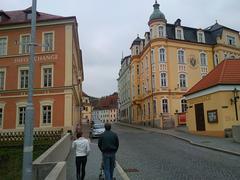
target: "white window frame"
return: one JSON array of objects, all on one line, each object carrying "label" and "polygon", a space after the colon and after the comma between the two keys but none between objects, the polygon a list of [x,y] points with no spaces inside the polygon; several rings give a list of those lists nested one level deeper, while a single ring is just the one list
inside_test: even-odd
[{"label": "white window frame", "polygon": [[[184,73],[180,73],[179,76],[179,87],[182,88],[187,88],[188,86],[187,79],[187,75]],[[181,75],[184,75],[185,79],[184,78],[185,82],[185,87],[183,86],[181,86]]]},{"label": "white window frame", "polygon": [[[204,52],[200,52],[199,56],[200,62],[200,66],[205,66],[203,67],[208,66],[208,58],[206,53]],[[202,59],[201,55],[204,54],[205,56],[205,62],[206,60],[205,64],[202,64]]]},{"label": "white window frame", "polygon": [[28,86],[27,88],[21,88],[21,70],[28,70],[28,81],[29,79],[29,67],[23,66],[24,67],[19,67],[18,70],[18,89],[27,89],[29,87],[29,83]]},{"label": "white window frame", "polygon": [[[169,101],[168,98],[164,97],[166,98],[162,98],[161,101],[162,114],[163,113],[170,113]],[[163,100],[167,100],[167,104],[166,102],[167,106],[167,112],[164,112]]]},{"label": "white window frame", "polygon": [[32,12],[28,12],[30,13],[27,13],[27,20],[31,20],[32,18]]},{"label": "white window frame", "polygon": [[3,89],[0,88],[0,90],[5,90],[6,86],[6,68],[0,68],[0,72],[4,72],[3,86]]},{"label": "white window frame", "polygon": [[[181,100],[180,98],[180,109],[182,113],[187,112],[187,102],[186,98],[182,98]],[[185,100],[186,102],[186,111],[183,111],[183,105],[182,101]]]},{"label": "white window frame", "polygon": [[[162,48],[159,48],[159,63],[166,63],[166,49],[164,47],[160,47]],[[163,52],[160,51],[164,50],[163,51]]]},{"label": "white window frame", "polygon": [[[167,74],[166,72],[161,72],[160,75],[160,87],[168,87]],[[162,74],[165,74],[165,82],[166,86],[162,86]]]},{"label": "white window frame", "polygon": [[[43,44],[42,48],[42,52],[54,52],[55,50],[55,32],[53,31],[44,31],[46,32],[42,32],[42,46]],[[52,33],[53,36],[52,41],[52,49],[48,51],[45,50],[48,48],[46,43],[45,42],[45,34],[49,34],[47,33]]]},{"label": "white window frame", "polygon": [[[0,39],[6,39],[6,46],[4,51],[3,52],[5,53],[1,54],[0,53],[0,57],[3,56],[7,56],[8,52],[8,36],[0,36]],[[1,51],[0,50],[0,52],[1,52]]]},{"label": "white window frame", "polygon": [[[197,34],[197,38],[199,43],[205,43],[205,35],[203,31],[198,31]],[[202,40],[200,37],[202,34]]]},{"label": "white window frame", "polygon": [[[53,109],[54,101],[52,100],[43,100],[45,101],[40,101],[40,126],[43,127],[52,127],[53,121],[53,114],[54,110]],[[51,123],[43,123],[43,106],[51,106]]]},{"label": "white window frame", "polygon": [[2,121],[0,125],[0,129],[3,129],[4,121],[4,116],[5,112],[4,114],[5,103],[0,103],[0,109],[2,109],[2,117],[1,121]]},{"label": "white window frame", "polygon": [[[175,30],[175,38],[180,40],[184,40],[184,37],[183,28],[179,27],[176,27]],[[180,38],[178,32],[180,31]]]},{"label": "white window frame", "polygon": [[[42,65],[41,68],[41,88],[47,88],[55,86],[53,85],[54,81],[54,65],[53,64],[49,64],[47,65]],[[44,69],[46,69],[47,68],[51,68],[52,70],[52,75],[51,86],[44,86]]]},{"label": "white window frame", "polygon": [[[27,108],[27,102],[17,102],[16,105],[16,128],[21,129],[25,128],[24,127],[24,123],[20,125],[19,122],[19,109],[20,107],[24,107]],[[26,109],[25,111],[25,122],[26,120]]]},{"label": "white window frame", "polygon": [[[179,64],[185,64],[186,60],[185,62],[185,53],[184,49],[180,48],[182,49],[178,49],[177,54],[178,65]],[[180,62],[180,52],[183,52],[183,62]]]},{"label": "white window frame", "polygon": [[[19,43],[20,41],[19,46],[19,54],[29,54],[30,52],[30,48],[29,44],[31,41],[31,36],[28,32],[27,34],[22,34],[20,35],[20,39]],[[28,36],[29,38],[29,42],[27,44],[23,44],[23,38],[24,36]],[[27,49],[25,53],[25,50],[23,53],[23,46],[26,46],[26,49],[28,45],[28,51]]]},{"label": "white window frame", "polygon": [[[165,35],[165,26],[161,25],[158,26],[158,35],[160,38],[164,38],[166,35]],[[162,29],[160,30],[160,29]],[[161,31],[162,30],[162,31]]]}]

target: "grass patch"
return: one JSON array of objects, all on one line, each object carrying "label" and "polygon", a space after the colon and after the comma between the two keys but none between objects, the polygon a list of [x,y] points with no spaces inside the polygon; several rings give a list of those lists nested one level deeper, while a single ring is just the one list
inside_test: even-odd
[{"label": "grass patch", "polygon": [[[0,179],[9,180],[20,180],[22,175],[22,167],[23,151],[23,147],[22,145],[18,146],[6,146],[0,147]],[[52,145],[55,143],[53,142],[49,141],[51,142],[44,142],[38,143],[34,145],[33,154],[33,160],[34,160],[38,157],[44,152]]]}]

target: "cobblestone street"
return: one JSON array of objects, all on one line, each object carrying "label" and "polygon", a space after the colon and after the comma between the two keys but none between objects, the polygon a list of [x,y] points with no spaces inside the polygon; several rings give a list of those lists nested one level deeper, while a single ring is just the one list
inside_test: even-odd
[{"label": "cobblestone street", "polygon": [[112,129],[118,133],[120,140],[120,148],[117,156],[117,160],[123,169],[124,169],[131,180],[169,180],[184,180],[182,179],[197,180],[199,179],[204,180],[236,180],[240,178],[240,160],[239,156],[232,155],[191,145],[184,141],[165,135],[122,126],[116,125]]}]

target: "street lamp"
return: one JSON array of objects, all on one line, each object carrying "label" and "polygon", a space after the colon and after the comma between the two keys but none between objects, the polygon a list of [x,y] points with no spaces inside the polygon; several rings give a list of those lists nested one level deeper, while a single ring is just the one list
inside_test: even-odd
[{"label": "street lamp", "polygon": [[36,8],[37,0],[32,0],[31,24],[31,35],[30,50],[29,69],[28,98],[26,110],[26,119],[24,127],[24,137],[23,158],[22,180],[32,180],[32,164],[33,144],[33,131],[34,113],[34,109],[32,97],[33,97],[33,86],[34,66],[35,46],[36,46],[35,42],[36,28]]},{"label": "street lamp", "polygon": [[233,91],[234,96],[233,97],[232,99],[231,97],[231,104],[235,103],[234,104],[235,106],[236,120],[238,120],[238,116],[237,103],[238,99],[240,98],[238,94],[238,90],[235,88]]}]

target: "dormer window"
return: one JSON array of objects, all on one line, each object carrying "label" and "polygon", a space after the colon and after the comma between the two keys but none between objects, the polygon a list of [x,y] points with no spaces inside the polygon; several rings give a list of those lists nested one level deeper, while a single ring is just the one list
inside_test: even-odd
[{"label": "dormer window", "polygon": [[184,40],[183,29],[178,27],[177,29],[176,27],[175,33],[176,35],[176,39]]},{"label": "dormer window", "polygon": [[231,36],[228,35],[227,37],[227,41],[228,45],[235,45],[235,37]]},{"label": "dormer window", "polygon": [[200,31],[199,31],[197,33],[198,42],[201,43],[205,43],[205,39],[204,32]]}]

